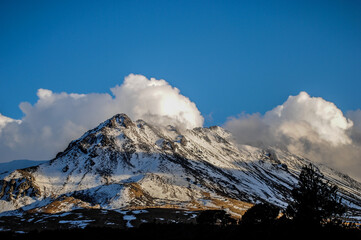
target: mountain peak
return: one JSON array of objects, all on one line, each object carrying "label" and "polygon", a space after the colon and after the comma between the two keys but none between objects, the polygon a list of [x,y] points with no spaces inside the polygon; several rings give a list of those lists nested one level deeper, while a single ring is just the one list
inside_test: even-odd
[{"label": "mountain peak", "polygon": [[[217,125],[208,128],[180,129],[171,126],[163,127],[153,125],[141,120],[133,121],[125,114],[117,114],[88,131],[78,139],[71,142],[68,147],[51,161],[30,169],[25,169],[11,173],[2,180],[3,190],[0,194],[0,211],[19,209],[22,206],[24,210],[37,208],[40,212],[49,203],[70,197],[82,202],[81,206],[97,207],[110,209],[164,208],[201,209],[225,209],[236,217],[241,216],[248,207],[257,202],[269,202],[285,208],[290,198],[290,192],[297,182],[298,174],[303,166],[310,161],[278,149],[273,149],[272,154],[267,150],[254,147],[240,146],[233,143],[231,134]],[[330,181],[339,185],[345,202],[361,213],[361,186],[327,168],[321,167]]]},{"label": "mountain peak", "polygon": [[118,124],[123,127],[126,127],[135,126],[135,125],[131,119],[125,114],[123,113],[122,113],[114,115],[112,118],[109,119],[110,123],[110,127],[116,127],[117,125]]},{"label": "mountain peak", "polygon": [[105,127],[112,128],[126,127],[135,126],[135,125],[131,119],[125,114],[123,113],[119,113],[108,119],[102,123],[100,124],[95,128],[87,132],[97,131]]}]

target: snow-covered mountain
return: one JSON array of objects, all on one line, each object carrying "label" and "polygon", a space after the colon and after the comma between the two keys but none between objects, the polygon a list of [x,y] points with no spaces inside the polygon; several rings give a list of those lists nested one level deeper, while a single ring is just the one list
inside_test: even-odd
[{"label": "snow-covered mountain", "polygon": [[[13,171],[1,179],[0,206],[1,214],[10,214],[21,212],[57,213],[82,208],[104,209],[108,210],[115,209],[176,208],[190,210],[215,209],[225,209],[234,216],[240,216],[256,202],[266,201],[285,208],[290,200],[290,191],[297,183],[298,175],[303,165],[311,163],[309,160],[275,148],[263,149],[245,145],[239,146],[233,142],[231,134],[220,127],[196,128],[191,130],[177,129],[170,126],[166,128],[154,126],[140,120],[134,122],[124,114],[118,114],[85,133],[81,138],[71,142],[67,148],[52,160],[37,166]],[[361,210],[361,184],[345,175],[325,166],[315,164],[329,181],[337,185],[345,203],[349,206],[351,215],[356,218]]]}]

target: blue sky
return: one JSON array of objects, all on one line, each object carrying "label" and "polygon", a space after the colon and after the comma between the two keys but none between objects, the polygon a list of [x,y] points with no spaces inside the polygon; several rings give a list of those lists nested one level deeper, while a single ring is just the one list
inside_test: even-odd
[{"label": "blue sky", "polygon": [[0,162],[21,159],[45,160],[54,158],[57,152],[64,150],[71,140],[79,138],[82,134],[118,112],[125,112],[135,120],[139,118],[155,124],[173,124],[187,128],[202,126],[221,125],[231,132],[237,142],[258,147],[281,146],[291,152],[325,164],[361,179],[361,2],[352,0],[302,1],[194,1],[73,1],[8,1],[2,0],[0,7]]},{"label": "blue sky", "polygon": [[334,103],[344,112],[361,108],[361,1],[334,1],[323,1],[0,1],[0,113],[11,118],[22,118],[22,113],[18,106],[23,101],[34,103],[37,99],[36,92],[40,87],[57,92],[80,93],[103,93],[123,81],[124,77],[131,73],[140,74],[150,78],[164,79],[195,103],[206,120],[205,125],[222,124],[230,116],[234,116],[242,112],[252,113],[257,112],[263,113],[284,102],[289,95],[295,95],[304,90],[312,96],[318,96]]}]

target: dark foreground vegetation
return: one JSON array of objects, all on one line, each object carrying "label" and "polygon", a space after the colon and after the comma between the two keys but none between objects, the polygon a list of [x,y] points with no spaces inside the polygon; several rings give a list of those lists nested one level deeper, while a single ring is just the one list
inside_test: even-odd
[{"label": "dark foreground vegetation", "polygon": [[255,224],[252,225],[246,224],[222,226],[216,225],[188,224],[143,224],[137,228],[124,229],[106,228],[91,228],[54,231],[35,231],[24,234],[7,232],[0,234],[1,239],[52,239],[56,238],[63,239],[141,239],[218,239],[259,239],[267,237],[276,237],[279,239],[288,239],[296,237],[311,237],[312,239],[319,238],[325,239],[325,237],[345,239],[361,239],[361,230],[358,228],[348,228],[337,226],[329,226],[310,228],[306,228],[287,223],[278,222],[273,224],[266,225],[262,224],[259,225]]},{"label": "dark foreground vegetation", "polygon": [[336,187],[329,184],[318,171],[311,166],[304,166],[300,176],[298,185],[292,191],[292,200],[287,209],[282,211],[278,207],[265,202],[256,204],[245,213],[239,223],[224,210],[209,210],[203,211],[196,217],[196,223],[144,223],[135,228],[126,228],[88,227],[84,229],[72,229],[33,231],[27,233],[11,232],[0,232],[0,239],[51,239],[55,238],[64,239],[166,239],[257,239],[272,237],[280,239],[288,239],[297,237],[305,237],[313,239],[323,238],[361,239],[361,229],[359,225],[345,223],[342,217],[347,210],[338,196]]}]

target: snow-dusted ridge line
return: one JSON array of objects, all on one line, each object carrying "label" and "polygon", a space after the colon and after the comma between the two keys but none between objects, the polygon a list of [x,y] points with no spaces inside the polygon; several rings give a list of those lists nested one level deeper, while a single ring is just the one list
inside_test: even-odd
[{"label": "snow-dusted ridge line", "polygon": [[[55,213],[80,208],[123,209],[139,209],[152,207],[161,208],[178,208],[194,210],[201,209],[225,209],[235,216],[239,216],[254,203],[261,201],[267,201],[285,208],[290,198],[290,189],[295,186],[300,169],[311,161],[279,149],[262,149],[245,145],[239,146],[233,142],[231,134],[220,127],[186,129],[177,129],[171,126],[163,127],[151,125],[142,120],[132,121],[126,114],[117,114],[84,134],[79,139],[72,141],[64,151],[57,154],[55,158],[38,166],[14,171],[8,174],[1,179],[0,212],[20,210]],[[347,176],[325,166],[315,164],[330,181],[338,186],[345,202],[352,207],[352,214],[357,217],[361,208],[361,184]]]}]

